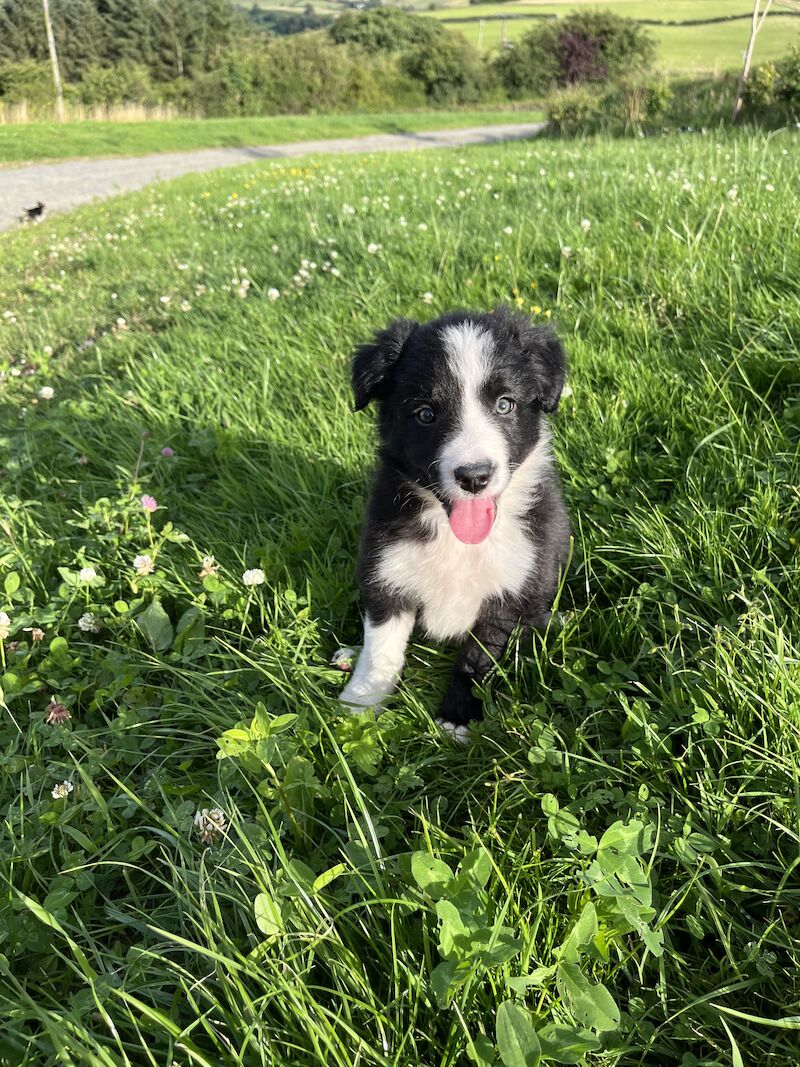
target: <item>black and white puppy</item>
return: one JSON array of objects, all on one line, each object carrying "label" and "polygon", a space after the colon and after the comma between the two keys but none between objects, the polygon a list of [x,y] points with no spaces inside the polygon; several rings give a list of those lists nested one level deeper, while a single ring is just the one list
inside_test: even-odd
[{"label": "black and white puppy", "polygon": [[452,312],[425,324],[400,318],[355,353],[352,374],[356,411],[377,400],[379,407],[380,454],[361,542],[359,577],[366,617],[363,650],[340,699],[354,709],[380,704],[396,687],[415,620],[434,639],[464,642],[438,716],[442,727],[463,739],[468,722],[482,718],[482,706],[472,687],[489,672],[516,626],[545,626],[569,552],[570,526],[550,452],[547,414],[556,410],[564,381],[566,360],[560,343],[550,328],[534,326],[525,315],[500,307],[489,313]]}]

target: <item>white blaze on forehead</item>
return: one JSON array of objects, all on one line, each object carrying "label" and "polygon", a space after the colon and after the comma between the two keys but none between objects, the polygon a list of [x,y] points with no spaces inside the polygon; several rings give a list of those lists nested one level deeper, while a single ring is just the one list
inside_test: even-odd
[{"label": "white blaze on forehead", "polygon": [[495,344],[493,337],[474,322],[467,322],[442,328],[441,335],[450,371],[459,385],[460,409],[455,434],[445,444],[440,457],[441,474],[445,483],[452,482],[451,489],[458,493],[458,488],[453,478],[453,470],[460,465],[489,462],[494,465],[496,473],[485,495],[492,495],[491,489],[496,483],[501,489],[508,477],[508,452],[504,436],[481,400],[480,393],[489,375]]}]

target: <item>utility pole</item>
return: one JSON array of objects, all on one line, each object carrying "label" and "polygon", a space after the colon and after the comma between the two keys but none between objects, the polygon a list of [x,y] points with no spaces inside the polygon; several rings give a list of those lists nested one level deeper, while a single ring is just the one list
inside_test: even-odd
[{"label": "utility pole", "polygon": [[481,50],[483,42],[484,30],[484,19],[479,19],[479,25],[477,45],[478,50]]},{"label": "utility pole", "polygon": [[742,109],[745,86],[749,73],[757,36],[763,25],[773,0],[765,0],[763,11],[761,9],[761,0],[754,0],[750,35],[747,48],[744,54],[743,66],[737,86],[737,93],[732,112],[732,123],[735,124]]},{"label": "utility pole", "polygon": [[56,94],[57,119],[62,123],[64,119],[64,106],[63,87],[60,72],[55,42],[49,10],[49,0],[42,0],[46,32]]}]

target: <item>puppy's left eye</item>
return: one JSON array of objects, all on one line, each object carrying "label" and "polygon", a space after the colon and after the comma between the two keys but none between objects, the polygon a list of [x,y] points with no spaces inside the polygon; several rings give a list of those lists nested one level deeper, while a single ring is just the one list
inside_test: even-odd
[{"label": "puppy's left eye", "polygon": [[506,415],[512,412],[516,406],[515,401],[509,397],[501,397],[496,401],[495,409],[498,414]]}]

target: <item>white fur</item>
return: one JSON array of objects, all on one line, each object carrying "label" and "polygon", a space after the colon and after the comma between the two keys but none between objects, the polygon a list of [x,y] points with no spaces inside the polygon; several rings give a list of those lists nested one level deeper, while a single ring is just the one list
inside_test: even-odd
[{"label": "white fur", "polygon": [[497,499],[497,516],[489,537],[477,544],[464,544],[452,533],[444,506],[430,493],[421,489],[426,504],[421,518],[433,535],[431,540],[405,539],[388,544],[379,559],[376,577],[400,595],[420,605],[422,625],[432,637],[442,640],[464,637],[475,624],[482,604],[486,599],[520,592],[535,563],[534,547],[520,518],[528,508],[539,482],[541,471],[550,463],[549,436],[544,432],[536,447],[512,475],[506,489]]},{"label": "white fur", "polygon": [[459,382],[461,389],[461,406],[457,432],[445,444],[439,456],[439,466],[443,486],[451,498],[467,497],[471,495],[460,488],[453,473],[457,467],[468,464],[489,462],[495,467],[491,482],[480,496],[495,496],[505,488],[509,475],[509,462],[507,444],[503,434],[480,401],[480,391],[488,376],[495,342],[490,334],[470,321],[445,327],[441,332],[442,342],[446,351],[450,371]]},{"label": "white fur", "polygon": [[365,619],[364,645],[351,678],[340,695],[340,701],[354,706],[352,710],[356,711],[379,704],[392,693],[397,683],[404,663],[405,651],[415,620],[415,612],[409,611],[394,617],[376,626],[367,615]]}]

